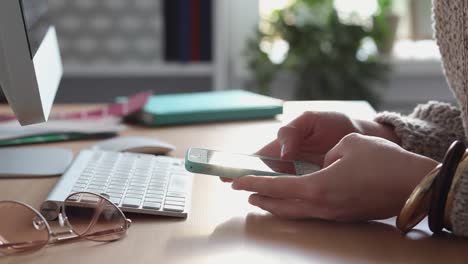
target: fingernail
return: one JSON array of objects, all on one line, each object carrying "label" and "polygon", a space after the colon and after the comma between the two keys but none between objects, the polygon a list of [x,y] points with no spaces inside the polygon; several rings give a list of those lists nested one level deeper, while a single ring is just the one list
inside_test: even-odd
[{"label": "fingernail", "polygon": [[248,202],[252,205],[256,206],[257,205],[257,201],[258,201],[257,197],[253,196],[250,196]]},{"label": "fingernail", "polygon": [[285,144],[284,143],[281,147],[281,157],[284,157],[289,151],[288,146]]},{"label": "fingernail", "polygon": [[234,180],[231,186],[232,188],[232,189],[236,190],[240,190],[239,185],[237,182],[237,181]]}]

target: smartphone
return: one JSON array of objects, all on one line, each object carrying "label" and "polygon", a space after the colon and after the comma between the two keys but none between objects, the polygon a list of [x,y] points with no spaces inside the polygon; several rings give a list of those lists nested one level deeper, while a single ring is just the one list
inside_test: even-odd
[{"label": "smartphone", "polygon": [[320,166],[310,163],[300,161],[286,160],[282,160],[278,158],[268,157],[256,155],[250,155],[231,153],[214,150],[195,148],[191,148],[187,150],[185,160],[185,168],[189,171],[194,173],[211,175],[232,178],[236,178],[248,175],[271,176],[279,175],[292,176],[302,175],[314,172],[320,170]]}]

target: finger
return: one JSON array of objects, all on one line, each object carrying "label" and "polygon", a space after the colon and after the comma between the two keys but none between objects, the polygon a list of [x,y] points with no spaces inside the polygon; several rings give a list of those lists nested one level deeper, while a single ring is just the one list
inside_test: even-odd
[{"label": "finger", "polygon": [[290,127],[295,127],[304,129],[304,132],[308,133],[312,133],[313,129],[318,117],[320,114],[317,112],[312,111],[309,111],[305,112],[301,115],[286,125]]},{"label": "finger", "polygon": [[233,181],[232,188],[236,190],[241,190],[258,193],[262,195],[273,197],[282,198],[298,198],[302,196],[305,191],[304,189],[304,185],[301,180],[301,177],[297,177],[277,176],[272,177],[266,176],[244,176]]},{"label": "finger", "polygon": [[337,143],[326,155],[324,159],[324,162],[323,167],[327,167],[343,157],[352,150],[354,144],[360,140],[362,136],[358,134],[353,133],[346,136]]},{"label": "finger", "polygon": [[314,132],[315,128],[319,115],[317,112],[308,111],[289,123],[289,124],[281,128],[278,132],[278,136],[277,136],[281,146],[281,157],[284,159],[297,159],[297,153],[300,153],[301,145],[307,137],[308,143],[314,145],[318,138],[310,137]]},{"label": "finger", "polygon": [[257,194],[252,194],[249,198],[249,203],[273,214],[280,217],[290,219],[303,219],[309,217],[309,209],[305,202],[299,200],[285,199],[281,199],[268,197]]},{"label": "finger", "polygon": [[273,214],[282,217],[293,219],[313,218],[331,220],[343,220],[344,212],[341,202],[338,205],[336,201],[341,201],[334,198],[338,194],[333,190],[337,184],[335,178],[342,179],[343,173],[345,168],[342,166],[342,162],[338,161],[331,166],[314,175],[305,176],[312,180],[308,183],[317,188],[310,188],[310,192],[297,197],[288,197],[289,195],[282,197],[273,197],[258,193],[252,195],[249,199],[249,203]]},{"label": "finger", "polygon": [[231,182],[234,180],[232,178],[222,177],[220,177],[220,180],[224,182]]}]

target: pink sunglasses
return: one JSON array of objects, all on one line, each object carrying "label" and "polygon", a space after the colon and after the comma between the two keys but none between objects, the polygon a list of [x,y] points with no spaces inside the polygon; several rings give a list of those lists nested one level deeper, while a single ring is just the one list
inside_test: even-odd
[{"label": "pink sunglasses", "polygon": [[123,237],[126,233],[131,224],[131,220],[126,218],[121,210],[103,195],[85,192],[81,192],[72,194],[66,198],[59,214],[59,223],[61,227],[67,226],[70,230],[61,232],[53,232],[49,224],[39,212],[30,206],[21,202],[15,201],[0,201],[0,253],[5,255],[33,250],[37,250],[49,244],[73,241],[80,239],[84,239],[101,242],[108,242],[117,240]]}]

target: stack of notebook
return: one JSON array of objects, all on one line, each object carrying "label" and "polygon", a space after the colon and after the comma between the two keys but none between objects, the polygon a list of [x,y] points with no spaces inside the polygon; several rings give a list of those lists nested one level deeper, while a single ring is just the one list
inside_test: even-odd
[{"label": "stack of notebook", "polygon": [[141,112],[135,116],[141,123],[151,126],[186,124],[194,123],[252,119],[267,118],[271,118],[282,113],[283,105],[283,101],[278,99],[265,96],[242,90],[231,90],[227,91],[206,92],[162,95],[153,95],[148,101]]}]

